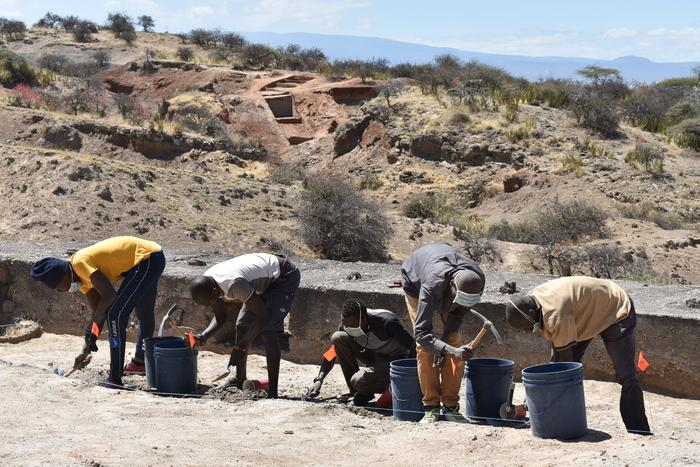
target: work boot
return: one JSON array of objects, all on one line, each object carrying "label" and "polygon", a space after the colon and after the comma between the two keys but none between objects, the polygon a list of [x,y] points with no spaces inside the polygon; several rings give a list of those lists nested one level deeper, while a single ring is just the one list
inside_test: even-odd
[{"label": "work boot", "polygon": [[450,421],[460,423],[467,423],[467,419],[461,414],[459,405],[451,407],[443,407],[443,416],[446,421]]},{"label": "work boot", "polygon": [[145,375],[145,366],[142,362],[141,364],[135,363],[133,359],[123,367],[123,374],[129,375],[130,374]]},{"label": "work boot", "polygon": [[374,394],[365,394],[357,393],[353,396],[353,400],[348,404],[348,407],[367,407],[374,396]]},{"label": "work boot", "polygon": [[425,424],[430,423],[436,423],[439,421],[440,413],[440,406],[425,406],[425,416],[421,419],[419,423]]}]

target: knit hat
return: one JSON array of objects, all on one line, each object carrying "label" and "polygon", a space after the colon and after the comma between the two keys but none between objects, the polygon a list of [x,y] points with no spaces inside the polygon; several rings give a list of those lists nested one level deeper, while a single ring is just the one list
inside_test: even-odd
[{"label": "knit hat", "polygon": [[43,283],[51,289],[55,289],[61,281],[64,276],[70,269],[70,264],[66,261],[58,258],[48,257],[47,258],[43,258],[33,264],[31,271],[31,277]]}]

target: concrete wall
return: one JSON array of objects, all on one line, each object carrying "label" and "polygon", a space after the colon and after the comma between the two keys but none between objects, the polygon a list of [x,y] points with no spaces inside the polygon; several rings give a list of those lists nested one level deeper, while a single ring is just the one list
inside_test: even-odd
[{"label": "concrete wall", "polygon": [[[292,352],[283,356],[292,361],[310,363],[319,362],[330,335],[338,325],[341,304],[350,297],[358,298],[372,307],[394,310],[410,328],[401,288],[388,288],[391,281],[399,277],[399,264],[338,263],[330,261],[296,262],[302,271],[302,285],[288,320],[288,329],[294,336],[291,342]],[[700,288],[690,286],[655,286],[623,281],[623,285],[633,298],[638,311],[637,350],[643,350],[651,366],[642,376],[644,387],[668,394],[700,399],[700,312],[685,306],[686,299],[700,298]],[[30,263],[43,256],[67,257],[68,250],[81,245],[45,246],[0,242],[0,290],[11,304],[12,314],[38,320],[48,332],[82,335],[89,316],[86,303],[80,294],[74,295],[56,293],[29,278]],[[487,272],[487,286],[483,301],[476,309],[493,321],[505,339],[506,345],[497,345],[492,336],[485,337],[475,354],[479,357],[503,357],[516,361],[519,370],[525,366],[548,361],[549,345],[540,337],[508,328],[503,312],[508,296],[499,293],[498,288],[506,281],[517,281],[518,289],[526,291],[549,278],[545,276]],[[177,253],[167,250],[168,266],[160,282],[157,309],[157,323],[171,304],[177,303],[188,310],[183,325],[202,330],[211,317],[207,310],[194,307],[188,295],[188,280],[226,257],[211,255]],[[584,362],[587,377],[614,379],[611,365],[601,340],[596,338],[587,352]],[[228,326],[206,347],[213,351],[228,352],[233,326]],[[481,324],[474,318],[467,318],[462,331],[466,342],[477,334]],[[189,266],[188,262],[194,258],[205,261],[208,266]],[[362,278],[355,280],[347,279],[353,273],[359,273]],[[133,323],[129,333],[133,339]]]}]

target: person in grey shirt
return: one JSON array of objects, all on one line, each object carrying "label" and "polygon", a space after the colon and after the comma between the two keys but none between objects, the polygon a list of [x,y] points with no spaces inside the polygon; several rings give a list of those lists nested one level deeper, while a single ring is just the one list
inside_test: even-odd
[{"label": "person in grey shirt", "polygon": [[[390,385],[389,368],[392,361],[412,356],[414,352],[414,341],[410,333],[404,329],[397,316],[388,310],[368,308],[358,300],[349,300],[343,305],[341,325],[331,337],[332,348],[325,354],[319,373],[306,393],[306,398],[314,398],[319,395],[323,382],[337,361],[340,365],[355,406],[365,406],[373,399],[375,394],[383,394]],[[362,369],[357,362],[366,364]]]},{"label": "person in grey shirt", "polygon": [[227,322],[229,312],[235,313],[237,304],[241,304],[236,323],[236,340],[229,363],[229,368],[236,366],[236,374],[229,383],[241,387],[246,377],[246,367],[248,347],[257,336],[261,335],[265,347],[269,384],[267,397],[274,398],[278,397],[278,384],[281,355],[279,336],[284,330],[284,319],[289,312],[300,283],[300,273],[296,266],[285,257],[264,253],[242,255],[215,265],[193,280],[190,290],[194,303],[211,307],[214,313],[212,321],[204,331],[196,336],[196,340],[202,345]]},{"label": "person in grey shirt", "polygon": [[[448,244],[437,243],[426,245],[413,252],[402,264],[402,285],[410,319],[414,326],[414,334],[417,345],[418,372],[426,414],[422,422],[435,422],[439,420],[441,403],[445,420],[465,422],[459,411],[459,390],[464,368],[464,360],[471,358],[472,350],[462,343],[459,329],[469,308],[479,302],[485,283],[485,276],[477,263]],[[443,325],[443,334],[439,337],[433,333],[433,319],[436,313],[440,315]]]}]

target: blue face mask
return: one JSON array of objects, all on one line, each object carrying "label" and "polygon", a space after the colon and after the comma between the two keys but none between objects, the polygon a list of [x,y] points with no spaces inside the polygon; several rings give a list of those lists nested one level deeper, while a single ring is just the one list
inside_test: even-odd
[{"label": "blue face mask", "polygon": [[456,294],[453,303],[462,306],[469,308],[472,307],[480,302],[481,296],[479,293],[471,294],[459,291],[456,291]]}]

